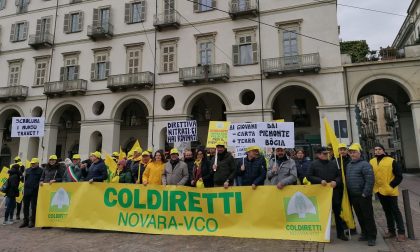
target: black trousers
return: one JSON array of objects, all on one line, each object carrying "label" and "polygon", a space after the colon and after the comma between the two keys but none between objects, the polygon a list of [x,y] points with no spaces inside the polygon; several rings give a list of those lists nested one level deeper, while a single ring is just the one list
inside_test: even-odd
[{"label": "black trousers", "polygon": [[20,217],[21,210],[22,206],[22,202],[20,203],[16,203],[16,217]]},{"label": "black trousers", "polygon": [[398,234],[405,234],[405,228],[403,218],[398,205],[398,197],[396,196],[386,196],[380,194],[380,193],[376,193],[379,199],[383,209],[385,213],[387,224],[388,232],[391,233],[396,234],[396,229],[395,224],[396,224],[398,232]]},{"label": "black trousers", "polygon": [[365,198],[366,197],[358,196],[352,196],[351,199],[352,204],[358,220],[360,227],[361,225],[362,232],[362,236],[364,236],[368,239],[370,240],[371,239],[376,240],[377,232],[376,224],[375,222],[372,203],[372,198],[369,196]]},{"label": "black trousers", "polygon": [[341,210],[342,199],[343,191],[338,188],[333,189],[332,207],[334,215],[336,228],[337,236],[341,236],[344,235],[344,229],[345,225],[343,221],[340,216]]},{"label": "black trousers", "polygon": [[[23,207],[24,219],[24,223],[29,223],[29,221],[33,222],[35,224],[36,211],[37,201],[37,194],[31,194],[29,195],[25,195],[23,198]],[[29,215],[29,210],[31,207],[31,215]]]}]

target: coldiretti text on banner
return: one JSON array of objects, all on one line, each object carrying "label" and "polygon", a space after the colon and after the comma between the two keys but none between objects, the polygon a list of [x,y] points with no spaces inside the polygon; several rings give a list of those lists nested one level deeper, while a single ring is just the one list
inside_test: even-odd
[{"label": "coldiretti text on banner", "polygon": [[290,186],[280,190],[273,186],[258,187],[256,191],[250,187],[214,188],[196,189],[198,188],[167,186],[141,186],[129,184],[81,183],[55,183],[51,185],[47,184],[40,188],[37,208],[36,227],[63,227],[96,229],[158,234],[226,236],[250,238],[283,239],[328,242],[330,238],[328,223],[330,216],[332,189],[318,185],[308,186]]}]

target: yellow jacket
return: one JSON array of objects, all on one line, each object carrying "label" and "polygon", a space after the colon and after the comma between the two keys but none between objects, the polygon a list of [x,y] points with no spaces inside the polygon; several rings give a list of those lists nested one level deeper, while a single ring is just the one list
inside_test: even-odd
[{"label": "yellow jacket", "polygon": [[142,180],[143,178],[143,183],[146,182],[149,184],[156,185],[162,185],[162,176],[164,169],[164,163],[160,161],[153,161],[148,164],[143,174]]},{"label": "yellow jacket", "polygon": [[374,193],[380,192],[379,193],[384,196],[398,196],[399,194],[398,187],[392,188],[390,184],[395,177],[393,173],[393,163],[394,159],[390,157],[385,157],[378,163],[376,158],[370,159],[370,163],[373,168],[375,179],[375,183],[373,189]]}]

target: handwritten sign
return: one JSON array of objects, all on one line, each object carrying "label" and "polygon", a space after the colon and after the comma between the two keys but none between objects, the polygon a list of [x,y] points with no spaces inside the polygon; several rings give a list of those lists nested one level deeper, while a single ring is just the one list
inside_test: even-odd
[{"label": "handwritten sign", "polygon": [[12,120],[12,132],[11,136],[14,137],[20,138],[25,137],[43,137],[44,135],[44,122],[45,118],[41,117],[13,117]]},{"label": "handwritten sign", "polygon": [[194,120],[190,120],[188,121],[182,121],[168,122],[167,129],[167,142],[169,143],[184,142],[188,142],[197,141],[197,122]]}]

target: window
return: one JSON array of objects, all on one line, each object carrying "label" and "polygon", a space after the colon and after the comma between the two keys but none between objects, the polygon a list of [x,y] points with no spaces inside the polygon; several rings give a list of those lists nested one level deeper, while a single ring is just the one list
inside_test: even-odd
[{"label": "window", "polygon": [[35,64],[36,69],[35,70],[35,85],[37,86],[44,85],[45,81],[46,82],[48,74],[48,61],[50,61],[46,58],[42,58],[44,59],[36,59]]},{"label": "window", "polygon": [[283,53],[284,57],[287,57],[294,56],[298,55],[298,51],[297,36],[297,30],[295,29],[288,29],[287,31],[283,31]]},{"label": "window", "polygon": [[5,8],[6,4],[6,0],[0,0],[0,10],[6,9]]},{"label": "window", "polygon": [[65,66],[60,69],[60,80],[63,81],[69,80],[67,81],[75,80],[79,79],[79,70],[78,59],[78,55],[74,54],[69,54],[71,55],[66,55],[64,59],[64,65]]},{"label": "window", "polygon": [[216,0],[196,0],[198,1],[194,1],[194,12],[204,12],[214,10],[212,9],[216,7]]},{"label": "window", "polygon": [[49,17],[44,17],[42,18],[37,20],[36,32],[36,36],[39,37],[41,37],[41,40],[44,40],[45,37],[48,37],[44,35],[49,35],[50,33],[51,22],[51,18]]},{"label": "window", "polygon": [[14,24],[12,24],[10,37],[10,41],[13,42],[17,42],[26,40],[27,36],[28,28],[28,22],[24,21],[23,22],[19,22]]},{"label": "window", "polygon": [[94,29],[101,28],[105,32],[109,32],[111,28],[110,27],[110,8],[108,7],[103,7],[105,8],[94,9],[93,12],[93,21],[92,25]]},{"label": "window", "polygon": [[145,13],[146,15],[145,6],[146,2],[144,1],[135,1],[137,2],[130,3],[126,3],[125,6],[125,23],[129,24],[143,22],[145,19]]},{"label": "window", "polygon": [[237,33],[236,36],[237,44],[233,46],[233,64],[236,65],[245,65],[258,63],[258,46],[256,42],[255,41],[255,31],[249,31],[245,32]]},{"label": "window", "polygon": [[28,7],[29,3],[30,0],[16,0],[15,2],[17,7],[17,11],[18,15],[20,13],[24,13],[28,11]]},{"label": "window", "polygon": [[103,8],[101,9],[100,10],[100,26],[104,28],[107,27],[108,27],[110,16],[110,9],[108,8]]},{"label": "window", "polygon": [[8,85],[11,86],[15,86],[19,85],[20,81],[20,75],[21,71],[22,61],[17,61],[19,62],[10,62],[9,65],[9,72]]},{"label": "window", "polygon": [[176,71],[176,61],[177,63],[176,54],[176,42],[166,42],[161,45],[161,72],[164,73],[168,73]]},{"label": "window", "polygon": [[65,14],[64,21],[64,32],[67,33],[74,33],[79,32],[83,30],[83,12],[75,12],[73,13]]},{"label": "window", "polygon": [[141,72],[141,60],[142,48],[140,47],[132,47],[127,49],[127,71],[129,74]]},{"label": "window", "polygon": [[108,61],[109,55],[108,56],[108,51],[104,51],[102,50],[100,51],[96,51],[94,57],[95,57],[95,61],[96,62],[91,65],[91,80],[105,80],[109,76],[110,68],[110,62]]},{"label": "window", "polygon": [[348,131],[347,124],[347,120],[334,120],[334,128],[336,137],[340,139],[343,138],[348,138]]}]

